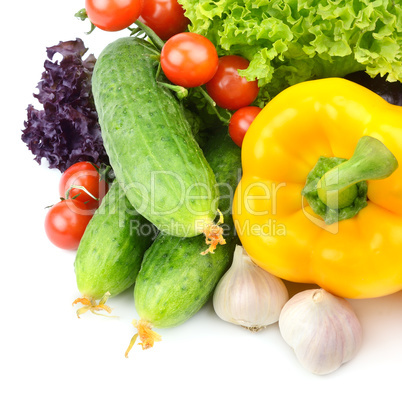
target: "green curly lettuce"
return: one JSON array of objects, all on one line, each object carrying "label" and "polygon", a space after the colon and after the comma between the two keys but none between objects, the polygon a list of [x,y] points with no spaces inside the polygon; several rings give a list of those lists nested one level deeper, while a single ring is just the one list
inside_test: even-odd
[{"label": "green curly lettuce", "polygon": [[269,98],[288,86],[311,79],[345,75],[357,71],[365,71],[371,76],[387,76],[388,81],[402,81],[402,0],[179,0],[191,22],[189,30],[207,36],[216,46],[219,55],[232,54],[240,55],[251,61],[249,67],[239,73],[250,80],[258,79],[262,97]]}]

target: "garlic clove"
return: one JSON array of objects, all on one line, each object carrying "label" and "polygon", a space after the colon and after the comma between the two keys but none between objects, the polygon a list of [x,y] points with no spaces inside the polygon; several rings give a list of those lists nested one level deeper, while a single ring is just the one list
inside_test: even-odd
[{"label": "garlic clove", "polygon": [[362,343],[362,329],[359,321],[350,304],[344,299],[333,295],[323,289],[310,289],[297,294],[286,303],[280,315],[279,326],[282,337],[294,350],[299,361],[307,370],[319,375],[331,373],[355,356]]},{"label": "garlic clove", "polygon": [[215,289],[213,297],[213,306],[216,313],[222,320],[238,325],[242,326],[254,332],[269,325],[278,321],[281,310],[284,305],[289,298],[288,291],[282,280],[272,275],[255,264],[250,258],[242,246],[236,246],[232,265],[219,282]]}]

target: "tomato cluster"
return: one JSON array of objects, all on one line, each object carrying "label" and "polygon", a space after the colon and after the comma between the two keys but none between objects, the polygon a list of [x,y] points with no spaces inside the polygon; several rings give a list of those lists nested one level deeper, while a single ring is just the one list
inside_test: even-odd
[{"label": "tomato cluster", "polygon": [[99,206],[108,189],[108,183],[100,176],[98,167],[88,162],[78,162],[70,167],[63,173],[59,183],[59,194],[62,200],[51,207],[46,215],[45,222],[45,231],[49,239],[53,244],[62,249],[73,250],[77,249],[81,239],[88,224],[94,213]]},{"label": "tomato cluster", "polygon": [[189,88],[205,85],[207,93],[218,106],[235,112],[230,120],[229,132],[236,144],[241,146],[246,131],[260,109],[255,107],[249,108],[258,96],[259,90],[257,80],[249,81],[239,74],[239,70],[248,69],[249,61],[243,57],[236,55],[228,55],[219,58],[213,43],[205,37],[195,33],[186,32],[189,22],[184,10],[177,0],[127,0],[123,2],[119,0],[86,0],[85,6],[88,17],[95,26],[108,31],[117,31],[128,27],[134,23],[137,19],[154,31],[165,43],[162,48],[160,61],[162,69],[165,75],[173,84]]},{"label": "tomato cluster", "polygon": [[89,19],[94,25],[103,30],[108,31],[118,31],[126,28],[133,24],[137,19],[152,29],[162,40],[166,40],[176,34],[185,31],[189,23],[188,19],[184,14],[184,10],[177,0],[127,0],[123,1],[119,0],[85,0],[85,9]]},{"label": "tomato cluster", "polygon": [[204,85],[208,94],[219,107],[235,111],[229,123],[229,133],[236,144],[240,147],[247,130],[261,108],[248,106],[258,97],[259,89],[257,81],[250,81],[239,75],[239,70],[245,70],[249,65],[249,61],[241,56],[229,55],[218,58],[217,52],[213,44],[206,37],[193,33],[185,32],[174,35],[166,42],[161,53],[161,67],[167,77],[172,83],[189,88]]}]

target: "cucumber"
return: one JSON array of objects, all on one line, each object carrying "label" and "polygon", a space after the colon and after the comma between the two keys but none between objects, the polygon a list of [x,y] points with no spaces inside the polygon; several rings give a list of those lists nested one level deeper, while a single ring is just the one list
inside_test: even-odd
[{"label": "cucumber", "polygon": [[81,240],[74,262],[77,286],[81,294],[88,299],[99,299],[109,291],[110,297],[115,296],[133,285],[138,274],[145,251],[150,245],[156,234],[155,230],[149,222],[134,210],[116,181],[114,181],[88,225]]},{"label": "cucumber", "polygon": [[156,80],[159,53],[151,44],[137,38],[128,37],[118,39],[107,46],[101,53],[95,65],[92,80],[92,87],[105,147],[117,179],[124,190],[128,199],[137,211],[164,232],[174,236],[189,237],[202,233],[207,226],[212,224],[217,212],[217,201],[219,197],[214,174],[192,134],[191,127],[185,116],[184,108],[172,92]]},{"label": "cucumber", "polygon": [[[222,187],[219,206],[223,213],[226,227],[225,233],[226,245],[218,246],[214,254],[200,255],[206,246],[202,236],[190,238],[178,238],[161,233],[145,254],[141,269],[136,281],[134,292],[135,306],[137,313],[141,318],[137,325],[144,325],[150,327],[172,327],[183,323],[196,313],[207,301],[211,296],[218,281],[230,266],[238,239],[235,232],[231,211],[231,205],[234,191],[240,178],[241,166],[241,152],[226,132],[214,138],[209,142],[205,151],[206,158],[215,172],[217,181]],[[143,348],[150,344],[146,339],[142,339]],[[140,338],[143,331],[138,327]]]}]

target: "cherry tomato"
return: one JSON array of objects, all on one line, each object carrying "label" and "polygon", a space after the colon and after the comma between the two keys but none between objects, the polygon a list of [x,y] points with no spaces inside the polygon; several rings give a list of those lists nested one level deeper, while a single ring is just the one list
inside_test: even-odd
[{"label": "cherry tomato", "polygon": [[[71,166],[63,173],[59,183],[59,193],[61,198],[73,198],[84,203],[84,207],[88,209],[95,209],[99,206],[102,199],[108,190],[108,186],[106,182],[102,180],[96,168],[90,162],[78,162]],[[71,186],[77,186],[85,188],[88,191],[86,192],[81,188],[71,188]],[[92,197],[87,192],[93,195],[97,200]]]},{"label": "cherry tomato", "polygon": [[143,7],[139,20],[149,27],[163,40],[167,40],[174,35],[185,31],[190,21],[187,17],[184,16],[184,10],[177,0],[146,0]]},{"label": "cherry tomato", "polygon": [[85,0],[85,8],[89,19],[94,25],[103,30],[108,31],[118,31],[126,28],[132,24],[137,20],[141,13],[144,2],[144,0]]},{"label": "cherry tomato", "polygon": [[242,143],[248,129],[252,122],[262,109],[258,107],[254,106],[247,106],[237,110],[232,116],[230,120],[228,128],[230,136],[235,143],[240,147],[242,146]]},{"label": "cherry tomato", "polygon": [[206,84],[206,89],[208,93],[218,106],[231,110],[235,110],[250,105],[256,98],[259,92],[258,84],[257,81],[247,81],[247,79],[239,75],[238,70],[246,69],[249,65],[249,61],[241,56],[230,55],[228,56],[224,56],[219,59],[219,63],[217,71],[213,78]]},{"label": "cherry tomato", "polygon": [[173,83],[187,88],[200,86],[209,81],[214,75],[218,66],[218,59],[217,52],[213,44],[205,37],[196,33],[184,32],[172,36],[164,45],[161,52],[161,67],[167,78]]},{"label": "cherry tomato", "polygon": [[50,208],[45,219],[45,230],[48,238],[53,244],[60,248],[68,250],[76,250],[78,247],[85,230],[92,216],[92,213],[86,209],[83,203],[72,199],[68,199],[59,202]]}]

